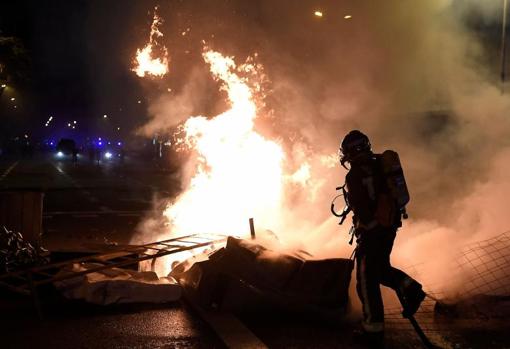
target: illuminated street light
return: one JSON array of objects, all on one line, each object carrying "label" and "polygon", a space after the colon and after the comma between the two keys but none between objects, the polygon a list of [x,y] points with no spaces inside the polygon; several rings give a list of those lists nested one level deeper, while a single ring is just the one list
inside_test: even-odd
[{"label": "illuminated street light", "polygon": [[13,97],[9,100],[14,101],[15,101],[15,98]]},{"label": "illuminated street light", "polygon": [[1,87],[1,88],[5,88],[8,86],[6,84],[2,84]]},{"label": "illuminated street light", "polygon": [[345,14],[344,19],[350,19],[353,17],[350,15],[346,15]]},{"label": "illuminated street light", "polygon": [[46,120],[45,127],[48,127],[51,122],[53,118],[51,115],[47,121]]},{"label": "illuminated street light", "polygon": [[104,113],[103,118],[107,118],[108,117],[106,113],[105,115]]},{"label": "illuminated street light", "polygon": [[318,17],[323,17],[323,15],[322,11],[316,10],[314,13],[315,16]]},{"label": "illuminated street light", "polygon": [[78,123],[76,122],[78,121],[73,121],[74,124]]},{"label": "illuminated street light", "polygon": [[141,100],[138,100],[137,103],[140,104],[141,104]]}]

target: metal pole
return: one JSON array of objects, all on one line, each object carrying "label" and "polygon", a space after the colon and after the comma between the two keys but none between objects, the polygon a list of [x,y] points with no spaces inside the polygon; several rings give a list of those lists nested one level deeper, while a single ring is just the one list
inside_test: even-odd
[{"label": "metal pole", "polygon": [[255,239],[255,235],[254,222],[253,218],[250,218],[249,221],[251,237],[252,240]]},{"label": "metal pole", "polygon": [[503,0],[503,7],[502,22],[501,45],[501,55],[500,53],[501,59],[501,69],[500,73],[501,79],[501,90],[503,94],[504,92],[504,86],[506,75],[506,68],[505,70],[506,62],[506,41],[507,11],[507,5],[508,1],[507,0]]}]

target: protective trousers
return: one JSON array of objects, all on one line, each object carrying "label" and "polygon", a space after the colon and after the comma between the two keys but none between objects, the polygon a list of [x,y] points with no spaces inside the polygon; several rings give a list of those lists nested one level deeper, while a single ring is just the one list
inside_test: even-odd
[{"label": "protective trousers", "polygon": [[390,256],[396,234],[396,229],[392,228],[376,228],[371,230],[362,232],[358,238],[358,244],[356,254],[357,293],[362,303],[363,313],[363,326],[365,331],[371,333],[384,331],[384,308],[380,288],[380,284],[400,291],[412,282],[416,282],[404,272],[391,266],[390,261]]}]

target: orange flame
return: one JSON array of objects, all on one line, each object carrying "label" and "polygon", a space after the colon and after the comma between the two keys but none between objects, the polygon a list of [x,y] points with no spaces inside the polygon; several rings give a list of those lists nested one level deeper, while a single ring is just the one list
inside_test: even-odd
[{"label": "orange flame", "polygon": [[[283,178],[282,173],[283,150],[280,145],[263,137],[253,130],[257,109],[253,93],[248,84],[248,80],[240,75],[258,73],[255,64],[248,62],[237,67],[232,57],[226,57],[212,50],[204,50],[203,59],[209,64],[212,77],[221,83],[221,89],[227,92],[230,109],[212,118],[201,116],[189,118],[184,125],[185,143],[197,152],[191,170],[194,174],[186,191],[178,197],[177,201],[166,208],[164,215],[170,220],[174,233],[189,232],[220,234],[245,235],[249,217],[255,217],[259,226],[268,226],[278,221],[279,209],[282,199]],[[255,85],[255,91],[260,89]]]},{"label": "orange flame", "polygon": [[165,46],[161,46],[160,50],[162,53],[162,57],[158,58],[153,57],[153,49],[158,46],[158,38],[164,37],[159,28],[163,21],[162,18],[157,15],[157,7],[155,7],[153,21],[151,25],[151,32],[149,37],[149,41],[143,49],[137,49],[135,60],[135,66],[132,70],[140,77],[145,77],[146,74],[158,77],[164,76],[168,71],[168,51]]},{"label": "orange flame", "polygon": [[[251,217],[255,218],[257,237],[279,249],[300,247],[322,252],[324,245],[314,233],[323,234],[333,220],[323,221],[312,207],[316,203],[322,203],[327,182],[319,173],[338,164],[335,153],[327,155],[316,153],[312,156],[306,145],[298,142],[293,145],[291,152],[287,155],[279,143],[264,137],[255,131],[254,125],[259,107],[264,105],[263,83],[265,78],[262,67],[252,57],[238,67],[232,57],[224,56],[218,52],[205,48],[202,55],[205,62],[209,65],[211,75],[220,85],[220,89],[226,93],[229,104],[227,111],[213,117],[198,116],[190,117],[182,126],[183,136],[175,142],[179,147],[191,150],[193,156],[183,168],[184,190],[163,212],[170,229],[163,233],[166,239],[170,235],[178,236],[190,234],[231,235],[245,238],[250,235],[248,221]],[[166,275],[174,261],[182,260],[182,254],[166,258],[160,265],[158,273]],[[332,239],[328,238],[329,251],[334,250],[336,256],[337,247]],[[299,205],[288,206],[293,197],[300,201]],[[276,235],[278,242],[273,239]]]}]

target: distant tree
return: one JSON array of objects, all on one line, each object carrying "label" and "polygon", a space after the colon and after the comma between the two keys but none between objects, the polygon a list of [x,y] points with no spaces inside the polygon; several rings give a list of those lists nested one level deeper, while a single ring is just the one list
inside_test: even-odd
[{"label": "distant tree", "polygon": [[3,36],[0,31],[0,83],[17,82],[28,80],[28,75],[30,63],[29,57],[26,49],[21,40],[15,37]]}]

